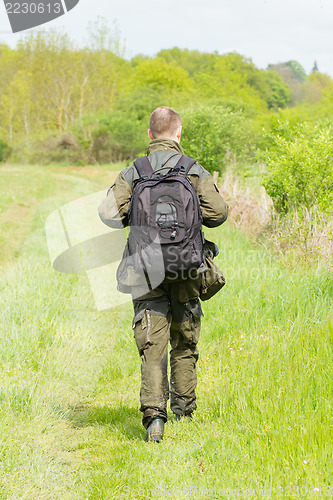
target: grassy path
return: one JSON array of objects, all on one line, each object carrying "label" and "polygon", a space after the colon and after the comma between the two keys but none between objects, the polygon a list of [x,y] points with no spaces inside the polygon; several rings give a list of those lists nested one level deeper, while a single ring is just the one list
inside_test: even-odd
[{"label": "grassy path", "polygon": [[[306,498],[333,498],[332,447],[332,405],[333,281],[327,270],[291,265],[287,267],[226,224],[220,229],[207,231],[207,238],[217,240],[222,250],[218,260],[227,278],[227,284],[222,293],[205,303],[198,372],[198,412],[190,425],[168,421],[164,443],[158,446],[144,443],[139,408],[139,361],[131,328],[132,309],[129,302],[117,310],[96,312],[87,277],[58,274],[51,269],[45,240],[44,225],[46,217],[63,203],[107,187],[115,174],[90,169],[71,171],[65,169],[34,167],[0,167],[2,199],[0,205],[2,273],[0,280],[1,369],[0,400],[0,499],[74,499],[175,498],[261,498],[290,496]],[[13,206],[25,207],[18,216]]]}]

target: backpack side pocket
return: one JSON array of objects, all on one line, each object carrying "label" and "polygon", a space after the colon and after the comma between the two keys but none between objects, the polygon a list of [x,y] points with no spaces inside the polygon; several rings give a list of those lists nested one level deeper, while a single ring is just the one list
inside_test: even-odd
[{"label": "backpack side pocket", "polygon": [[200,299],[203,301],[208,300],[212,297],[224,286],[226,282],[224,277],[221,271],[210,256],[206,255],[205,258],[205,263],[208,269],[203,274],[202,278],[202,282],[200,290]]}]

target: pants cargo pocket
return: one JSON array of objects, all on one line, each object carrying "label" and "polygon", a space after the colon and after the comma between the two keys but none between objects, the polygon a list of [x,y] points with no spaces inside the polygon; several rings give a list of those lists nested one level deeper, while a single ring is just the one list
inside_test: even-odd
[{"label": "pants cargo pocket", "polygon": [[201,321],[200,316],[198,317],[193,317],[190,319],[191,329],[191,340],[193,344],[197,344],[199,340],[200,335]]},{"label": "pants cargo pocket", "polygon": [[184,316],[184,320],[179,326],[180,331],[183,336],[185,343],[192,344],[196,345],[199,341],[201,322],[202,311],[199,299],[194,301],[190,301],[185,304],[186,308]]},{"label": "pants cargo pocket", "polygon": [[149,345],[151,345],[150,333],[151,319],[150,310],[144,310],[138,312],[135,316],[133,322],[134,337],[139,351],[140,357],[144,349]]}]

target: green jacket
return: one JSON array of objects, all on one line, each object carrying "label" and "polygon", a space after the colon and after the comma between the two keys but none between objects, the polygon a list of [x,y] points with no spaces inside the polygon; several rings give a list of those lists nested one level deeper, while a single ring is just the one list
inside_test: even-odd
[{"label": "green jacket", "polygon": [[[128,213],[132,194],[133,184],[139,177],[133,164],[119,173],[114,183],[110,188],[105,199],[99,207],[99,215],[102,221],[107,225],[113,228],[121,228],[128,225]],[[228,207],[213,181],[211,174],[207,171],[197,162],[189,170],[188,176],[196,189],[198,193],[202,212],[203,224],[207,227],[215,227],[220,225],[227,219],[228,211]],[[158,171],[162,173],[167,173],[169,169],[175,166],[179,159],[184,153],[180,144],[175,141],[167,139],[156,139],[150,142],[147,154],[154,171]]]}]

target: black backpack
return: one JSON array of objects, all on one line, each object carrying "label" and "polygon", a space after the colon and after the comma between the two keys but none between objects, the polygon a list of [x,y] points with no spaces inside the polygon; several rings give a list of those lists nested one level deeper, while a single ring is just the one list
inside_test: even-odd
[{"label": "black backpack", "polygon": [[125,293],[130,293],[133,286],[147,283],[150,291],[163,282],[169,282],[198,277],[198,269],[204,261],[202,223],[201,209],[198,195],[187,174],[196,161],[190,157],[182,156],[174,167],[170,169],[168,173],[163,175],[154,171],[147,156],[137,158],[134,164],[140,178],[134,183],[128,217],[130,229],[127,244],[122,261],[117,271],[118,289]]}]

